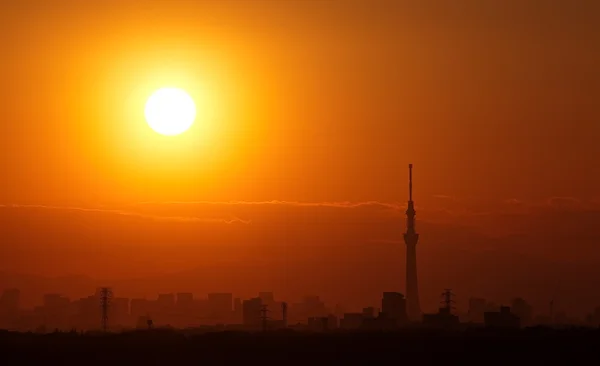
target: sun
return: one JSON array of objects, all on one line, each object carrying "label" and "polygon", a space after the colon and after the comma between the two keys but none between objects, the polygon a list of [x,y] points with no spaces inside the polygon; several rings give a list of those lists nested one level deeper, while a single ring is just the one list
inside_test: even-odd
[{"label": "sun", "polygon": [[145,117],[148,124],[154,131],[160,134],[168,136],[173,136],[178,135],[188,130],[193,124],[196,117],[196,107],[193,99],[187,92],[181,89],[168,87],[156,90],[148,99],[145,106]]}]

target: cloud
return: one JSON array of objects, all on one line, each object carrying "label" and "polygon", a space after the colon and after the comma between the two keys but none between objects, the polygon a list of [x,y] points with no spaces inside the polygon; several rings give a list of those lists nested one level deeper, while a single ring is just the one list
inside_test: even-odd
[{"label": "cloud", "polygon": [[[106,207],[96,208],[9,204],[0,206],[7,208],[32,208],[69,211],[96,212],[163,222],[216,223],[231,224],[288,223],[295,220],[337,224],[356,222],[375,222],[386,221],[392,218],[396,220],[404,215],[405,203],[372,200],[364,201],[333,201],[311,202],[276,200],[260,201],[248,201],[233,200],[229,201],[171,201],[139,202],[117,207]],[[445,195],[434,195],[441,200],[417,207],[419,222],[474,225],[485,217],[492,218],[503,215],[528,215],[532,217],[548,212],[583,210],[596,207],[592,201],[584,202],[578,198],[557,196],[537,201],[527,201],[516,198],[512,198],[495,202],[488,202]],[[290,210],[295,208],[307,209],[302,211]]]},{"label": "cloud", "polygon": [[582,202],[580,199],[573,197],[550,197],[547,201],[548,206],[552,208],[563,209],[575,209],[582,208]]},{"label": "cloud", "polygon": [[453,196],[445,195],[441,194],[437,194],[432,196],[434,198],[456,202],[458,201],[458,198],[457,198]]},{"label": "cloud", "polygon": [[[229,201],[157,201],[139,202],[111,208],[104,207],[99,208],[70,207],[43,205],[0,204],[2,208],[33,208],[53,210],[93,212],[135,217],[142,219],[158,221],[237,224],[254,224],[258,222],[286,222],[290,220],[348,222],[354,220],[373,222],[403,216],[407,204],[396,202],[386,202],[374,200],[360,201],[333,201],[311,202],[276,200],[260,201],[250,201],[233,200]],[[537,201],[529,201],[513,198],[493,202],[439,194],[432,197],[440,200],[417,207],[419,222],[466,223],[467,220],[505,215],[539,215],[545,212],[555,212],[564,210],[573,211],[598,208],[598,204],[594,200],[584,201],[578,198],[557,196]],[[305,208],[310,211],[288,211],[292,208]],[[318,210],[324,208],[332,210]]]},{"label": "cloud", "polygon": [[151,202],[141,202],[130,205],[133,206],[156,205],[232,205],[237,206],[241,205],[250,206],[264,205],[279,206],[312,207],[352,208],[369,207],[378,207],[390,209],[402,209],[406,207],[406,205],[395,203],[375,201],[352,202],[348,201],[327,202],[309,202],[289,201],[272,200],[268,201],[173,201]]},{"label": "cloud", "polygon": [[233,216],[229,218],[212,218],[188,216],[168,216],[152,215],[126,211],[113,209],[88,208],[78,207],[55,206],[43,205],[31,205],[9,204],[0,204],[0,208],[12,208],[35,209],[40,209],[66,211],[74,211],[110,214],[132,217],[157,221],[184,222],[220,223],[229,224],[241,223],[244,224],[250,224],[251,220],[244,220]]},{"label": "cloud", "polygon": [[516,206],[521,206],[525,203],[524,202],[515,198],[511,198],[504,201],[507,205]]}]

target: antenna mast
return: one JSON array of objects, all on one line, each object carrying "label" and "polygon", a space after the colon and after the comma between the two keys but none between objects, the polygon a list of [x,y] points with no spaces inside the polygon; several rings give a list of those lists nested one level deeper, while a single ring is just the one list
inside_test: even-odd
[{"label": "antenna mast", "polygon": [[409,164],[409,201],[413,202],[412,201],[412,170],[413,164]]}]

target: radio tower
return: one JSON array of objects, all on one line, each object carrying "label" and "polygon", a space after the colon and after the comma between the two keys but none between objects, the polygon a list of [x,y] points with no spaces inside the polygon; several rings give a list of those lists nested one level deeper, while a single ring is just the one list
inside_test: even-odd
[{"label": "radio tower", "polygon": [[102,287],[104,288],[100,288],[99,295],[100,299],[101,311],[101,326],[103,331],[106,332],[108,331],[108,316],[112,298],[113,294],[111,289],[107,287]]},{"label": "radio tower", "polygon": [[417,275],[416,246],[418,242],[419,236],[415,229],[415,218],[416,212],[414,208],[414,203],[412,199],[412,164],[409,164],[409,195],[408,206],[406,211],[407,219],[407,227],[404,239],[406,246],[406,286],[407,314],[409,319],[413,321],[420,320],[422,314],[421,313],[419,298]]}]

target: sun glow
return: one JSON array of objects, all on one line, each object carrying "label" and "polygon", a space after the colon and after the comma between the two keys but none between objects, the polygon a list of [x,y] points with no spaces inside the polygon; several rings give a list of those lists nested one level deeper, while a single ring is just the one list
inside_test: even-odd
[{"label": "sun glow", "polygon": [[170,136],[178,135],[188,130],[193,124],[196,117],[196,106],[191,96],[184,90],[177,88],[161,88],[153,93],[148,99],[145,106],[145,117],[148,124],[153,130],[160,134]]}]

